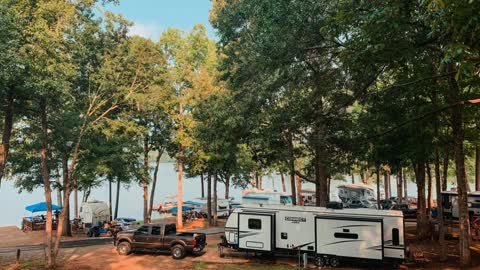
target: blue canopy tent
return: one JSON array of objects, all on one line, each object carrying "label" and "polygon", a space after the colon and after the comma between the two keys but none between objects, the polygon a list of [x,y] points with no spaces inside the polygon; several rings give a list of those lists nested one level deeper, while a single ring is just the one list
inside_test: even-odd
[{"label": "blue canopy tent", "polygon": [[[26,210],[33,213],[38,212],[43,212],[47,211],[47,206],[46,202],[41,202],[36,204],[35,204],[25,207],[25,211]],[[63,208],[54,204],[52,204],[52,210],[60,210]]]},{"label": "blue canopy tent", "polygon": [[[168,212],[173,213],[177,213],[178,211],[178,207],[176,206],[174,207],[169,210],[168,211]],[[192,209],[191,207],[183,206],[182,207],[182,211],[191,211]]]}]

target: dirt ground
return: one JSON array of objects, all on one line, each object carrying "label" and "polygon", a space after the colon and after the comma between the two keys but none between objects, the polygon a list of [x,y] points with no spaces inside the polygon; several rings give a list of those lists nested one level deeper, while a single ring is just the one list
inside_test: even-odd
[{"label": "dirt ground", "polygon": [[[277,270],[296,269],[297,263],[297,258],[271,258],[248,256],[242,253],[230,253],[224,258],[218,257],[217,244],[220,239],[220,234],[207,234],[207,241],[208,245],[204,253],[198,256],[187,256],[184,260],[174,261],[169,254],[134,253],[128,256],[119,256],[112,245],[100,245],[96,246],[62,249],[59,260],[60,269],[70,270],[77,269],[98,270],[103,269],[122,270],[143,269],[141,270],[160,269],[165,270],[169,269],[182,270],[214,269],[231,270],[243,269],[258,270],[272,269]],[[406,262],[400,269],[458,269],[458,240],[448,240],[448,260],[444,262],[439,262],[439,247],[437,241],[415,241],[415,223],[407,223],[407,243],[413,253],[422,251],[426,259],[424,263]],[[0,269],[43,269],[44,251],[35,251],[23,251],[21,259],[22,263],[19,267],[13,264],[15,257],[15,253],[0,253]],[[355,262],[342,262],[342,266],[335,269],[389,269],[389,266],[374,267],[368,264]],[[472,241],[472,265],[469,269],[480,269],[480,241]],[[41,234],[34,233],[31,237],[32,241],[41,241]],[[197,229],[204,224],[196,224],[189,229]],[[31,235],[23,235],[24,242]],[[10,240],[5,243],[12,243],[14,237],[10,236]],[[317,269],[311,262],[308,267]],[[0,248],[6,244],[0,242]]]}]

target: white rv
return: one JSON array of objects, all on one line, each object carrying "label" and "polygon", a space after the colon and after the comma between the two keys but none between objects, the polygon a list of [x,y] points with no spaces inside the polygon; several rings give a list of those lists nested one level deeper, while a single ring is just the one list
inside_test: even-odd
[{"label": "white rv", "polygon": [[[442,194],[442,203],[444,210],[445,215],[456,219],[459,219],[458,194],[456,191],[443,191]],[[473,192],[468,192],[468,208],[470,216],[480,216],[480,191]]]},{"label": "white rv", "polygon": [[[195,211],[200,212],[207,213],[207,202],[208,202],[207,198],[197,198],[184,202],[184,206],[188,206],[194,209]],[[230,200],[226,199],[217,198],[217,216],[220,217],[226,217],[229,215],[230,211]],[[212,201],[212,208],[213,206],[213,199]]]},{"label": "white rv", "polygon": [[79,216],[84,227],[88,228],[99,223],[107,222],[111,221],[109,204],[107,202],[99,201],[91,201],[82,203],[81,208],[80,206]]},{"label": "white rv", "polygon": [[320,207],[257,205],[250,205],[235,209],[228,219],[225,228],[225,234],[221,245],[233,248],[237,250],[276,254],[280,253],[289,254],[307,253],[310,257],[314,257],[317,265],[322,266],[326,265],[337,266],[341,258],[351,258],[378,261],[388,261],[396,265],[405,259],[405,244],[403,215],[401,211],[384,211],[372,209],[332,209]]},{"label": "white rv", "polygon": [[376,209],[377,205],[374,190],[370,187],[366,185],[362,184],[346,184],[338,186],[338,195],[342,201],[347,207],[352,208],[372,208]]},{"label": "white rv", "polygon": [[263,190],[253,189],[251,190],[246,190],[243,192],[242,201],[243,204],[253,204],[274,205],[292,205],[292,201],[291,196],[280,192],[269,190]]}]

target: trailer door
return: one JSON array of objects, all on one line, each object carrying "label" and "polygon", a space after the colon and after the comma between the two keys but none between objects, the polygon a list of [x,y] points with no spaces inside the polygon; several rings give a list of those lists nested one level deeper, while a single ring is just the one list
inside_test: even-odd
[{"label": "trailer door", "polygon": [[338,216],[317,216],[315,220],[315,230],[316,252],[317,254],[356,258],[379,260],[383,260],[383,219],[375,219]]},{"label": "trailer door", "polygon": [[274,214],[239,213],[238,228],[238,238],[239,248],[243,249],[265,251],[272,251],[274,240]]}]

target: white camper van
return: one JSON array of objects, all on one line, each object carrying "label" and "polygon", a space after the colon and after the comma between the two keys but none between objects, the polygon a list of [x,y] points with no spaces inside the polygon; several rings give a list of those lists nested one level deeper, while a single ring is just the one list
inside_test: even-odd
[{"label": "white camper van", "polygon": [[[444,212],[446,216],[451,218],[458,219],[459,217],[458,196],[458,192],[454,191],[442,191],[442,203],[444,208]],[[480,191],[473,192],[468,192],[468,209],[470,216],[480,216]]]},{"label": "white camper van", "polygon": [[225,227],[225,234],[221,245],[239,250],[273,254],[292,254],[305,253],[314,258],[317,265],[322,266],[328,265],[337,266],[341,260],[346,258],[368,260],[383,262],[387,261],[396,265],[405,259],[405,244],[403,215],[401,211],[384,211],[372,209],[333,209],[317,207],[258,205],[250,205],[237,208],[230,216]]},{"label": "white camper van", "polygon": [[284,193],[271,190],[250,189],[252,190],[243,190],[242,203],[245,204],[253,204],[274,205],[292,205],[291,195],[284,194]]},{"label": "white camper van", "polygon": [[109,205],[107,202],[99,201],[94,201],[86,202],[82,203],[79,213],[79,216],[84,227],[86,228],[90,227],[99,223],[107,222],[111,221]]},{"label": "white camper van", "polygon": [[[187,201],[186,200],[183,204],[192,208],[196,211],[199,212],[207,213],[207,202],[208,202],[207,198],[202,197],[204,198],[197,198]],[[217,198],[217,216],[220,217],[226,217],[229,215],[230,211],[230,200],[226,199]],[[212,201],[212,207],[213,205],[213,199]]]}]

